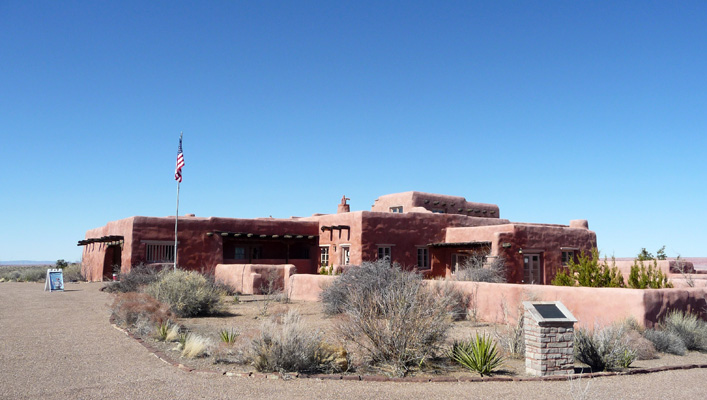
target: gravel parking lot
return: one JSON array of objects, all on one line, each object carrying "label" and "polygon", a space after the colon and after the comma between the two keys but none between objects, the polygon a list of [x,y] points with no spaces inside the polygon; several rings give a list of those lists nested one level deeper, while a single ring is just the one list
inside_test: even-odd
[{"label": "gravel parking lot", "polygon": [[[411,383],[385,382],[358,382],[297,379],[288,381],[232,377],[213,374],[189,373],[162,362],[138,343],[113,327],[108,323],[110,295],[99,291],[101,283],[66,284],[66,292],[44,293],[42,283],[0,283],[0,399],[103,399],[107,398],[154,399],[287,398],[349,399],[396,398],[448,399],[453,398],[510,398],[557,399],[572,398],[568,382]],[[670,399],[703,398],[707,390],[707,368],[584,380],[581,385],[589,384],[590,398],[634,399]]]}]

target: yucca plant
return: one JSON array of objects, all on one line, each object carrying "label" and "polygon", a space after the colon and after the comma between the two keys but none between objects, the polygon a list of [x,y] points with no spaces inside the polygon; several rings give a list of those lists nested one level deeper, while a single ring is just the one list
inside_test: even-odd
[{"label": "yucca plant", "polygon": [[485,334],[480,336],[477,332],[476,336],[471,338],[467,341],[455,341],[450,351],[450,357],[469,370],[478,372],[482,376],[489,375],[503,364],[504,359],[499,353],[496,344],[491,337]]},{"label": "yucca plant", "polygon": [[156,333],[157,339],[161,341],[165,341],[169,333],[171,326],[170,322],[169,321],[165,321],[158,324],[156,329]]},{"label": "yucca plant", "polygon": [[222,342],[229,344],[233,344],[236,340],[239,335],[239,333],[233,330],[221,329],[223,330],[219,331],[219,336]]}]

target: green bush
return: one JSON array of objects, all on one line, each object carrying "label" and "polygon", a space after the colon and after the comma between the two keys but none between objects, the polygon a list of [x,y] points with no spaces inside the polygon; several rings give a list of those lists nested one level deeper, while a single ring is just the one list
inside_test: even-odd
[{"label": "green bush", "polygon": [[628,287],[636,289],[644,289],[649,288],[653,289],[666,288],[671,288],[674,286],[668,280],[667,276],[658,268],[656,260],[652,260],[652,264],[650,264],[646,267],[643,260],[634,260],[634,263],[631,268],[628,280]]},{"label": "green bush", "polygon": [[707,323],[699,318],[694,314],[677,310],[672,310],[661,323],[661,330],[672,333],[679,337],[683,342],[688,350],[707,351]]},{"label": "green bush", "polygon": [[579,361],[589,366],[594,371],[602,371],[628,367],[636,359],[636,353],[629,344],[627,334],[626,326],[622,324],[616,324],[601,328],[591,331],[581,328],[575,331],[575,358]]},{"label": "green bush", "polygon": [[489,375],[503,364],[503,357],[499,355],[497,347],[495,343],[490,336],[484,335],[482,336],[477,333],[475,337],[471,338],[467,341],[455,341],[450,351],[450,357],[467,369],[478,372],[482,376]]},{"label": "green bush", "polygon": [[201,315],[208,315],[216,313],[220,310],[220,298],[222,294],[213,284],[202,275],[197,272],[191,271],[175,270],[177,271],[165,270],[159,274],[159,280],[152,283],[146,288],[145,292],[151,295],[160,301],[168,305],[175,314],[180,317],[191,317]]},{"label": "green bush", "polygon": [[612,265],[609,266],[606,258],[600,264],[600,255],[598,249],[594,248],[589,255],[581,252],[577,262],[570,259],[566,269],[560,270],[556,275],[552,282],[553,285],[562,286],[610,287],[624,287],[624,282],[623,277],[618,269],[615,265],[615,262],[612,257]]}]

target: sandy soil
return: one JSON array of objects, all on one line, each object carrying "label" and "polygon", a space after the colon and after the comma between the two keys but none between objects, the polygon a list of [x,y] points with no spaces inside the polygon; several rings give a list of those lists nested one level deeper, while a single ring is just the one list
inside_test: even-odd
[{"label": "sandy soil", "polygon": [[[226,298],[223,315],[212,317],[186,318],[179,320],[179,324],[187,331],[209,339],[212,344],[212,353],[217,353],[217,358],[214,355],[192,359],[183,358],[176,343],[160,342],[150,335],[142,338],[175,361],[195,369],[217,371],[221,373],[232,372],[256,372],[251,366],[238,363],[238,350],[247,347],[252,339],[260,333],[263,320],[271,318],[277,318],[292,309],[300,313],[305,324],[311,329],[322,333],[324,341],[342,346],[336,327],[339,317],[328,317],[323,314],[321,304],[310,302],[295,302],[287,304],[275,302],[266,302],[264,296],[240,295],[238,303],[234,303],[231,297]],[[465,320],[454,322],[446,343],[448,347],[454,340],[468,338],[476,333],[487,334],[496,337],[503,333],[505,326]],[[692,352],[684,356],[656,353],[657,358],[648,360],[636,360],[628,370],[663,366],[707,363],[707,354]],[[448,376],[458,377],[479,375],[463,369],[456,364],[443,362],[414,374],[419,377]],[[497,373],[504,376],[526,377],[524,359],[513,358],[507,354],[502,369]],[[241,333],[237,342],[232,346],[227,346],[221,343],[219,332],[224,329]],[[348,373],[355,375],[370,375],[381,374],[380,370],[359,367]],[[577,369],[587,367],[577,361]]]},{"label": "sandy soil", "polygon": [[[113,398],[136,399],[227,399],[238,398],[339,399],[343,398],[360,399],[383,398],[389,399],[521,398],[546,399],[571,398],[571,382],[494,382],[472,383],[359,382],[299,379],[289,381],[230,377],[217,374],[189,373],[161,361],[134,340],[108,324],[110,295],[99,291],[101,284],[67,284],[67,291],[62,293],[45,293],[41,283],[0,283],[0,399],[100,399]],[[688,369],[637,375],[606,377],[575,383],[574,394],[587,385],[590,398],[635,399],[669,399],[702,398],[707,390],[707,369]],[[686,365],[695,361],[684,358]]]}]

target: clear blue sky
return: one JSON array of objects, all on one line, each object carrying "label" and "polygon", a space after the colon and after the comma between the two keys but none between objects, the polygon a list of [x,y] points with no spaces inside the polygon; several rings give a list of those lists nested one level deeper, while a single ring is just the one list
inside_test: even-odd
[{"label": "clear blue sky", "polygon": [[224,217],[305,216],[320,212],[334,212],[342,194],[351,198],[352,210],[367,210],[378,195],[413,190],[463,196],[472,201],[499,204],[502,218],[524,222],[567,223],[571,219],[588,219],[603,253],[632,257],[644,246],[653,252],[665,243],[669,256],[707,256],[707,214],[705,207],[707,172],[707,3],[703,1],[660,2],[516,1],[372,1],[164,1],[0,1],[0,260],[80,260],[81,248],[76,246],[87,230],[124,217],[174,215],[176,188],[173,173],[179,132],[183,130],[185,160],[179,213]]}]

